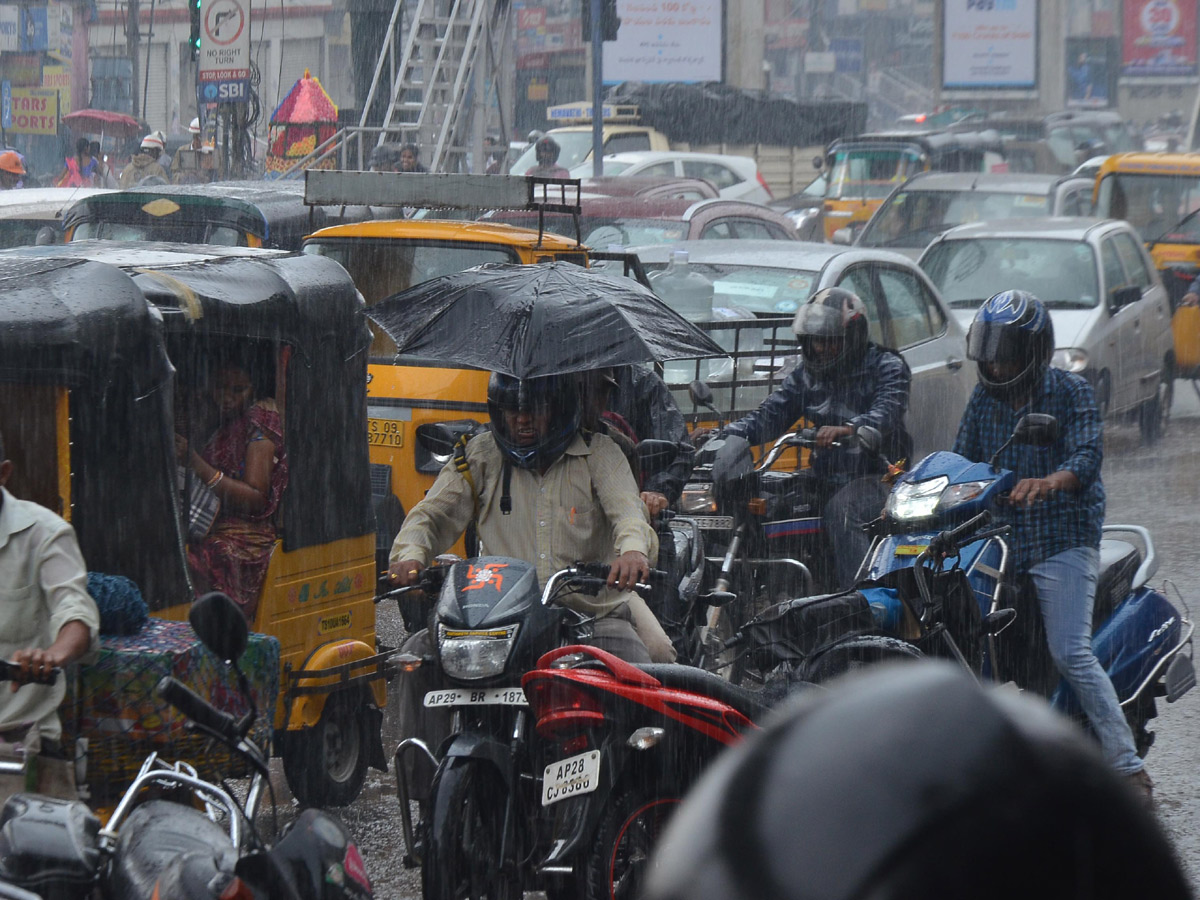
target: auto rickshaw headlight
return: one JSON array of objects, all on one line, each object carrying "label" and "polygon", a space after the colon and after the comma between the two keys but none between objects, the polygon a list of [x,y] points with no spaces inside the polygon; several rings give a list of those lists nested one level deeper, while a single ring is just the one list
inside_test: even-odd
[{"label": "auto rickshaw headlight", "polygon": [[443,671],[451,678],[468,681],[492,678],[502,674],[519,629],[518,624],[495,628],[474,630],[455,629],[439,624],[438,631],[439,656]]}]

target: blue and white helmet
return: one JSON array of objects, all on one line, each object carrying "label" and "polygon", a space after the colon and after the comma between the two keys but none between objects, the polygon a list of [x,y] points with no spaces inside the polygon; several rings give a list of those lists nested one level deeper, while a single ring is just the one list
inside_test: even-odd
[{"label": "blue and white helmet", "polygon": [[968,357],[977,362],[980,382],[993,396],[1005,400],[1026,395],[1040,382],[1050,364],[1055,345],[1052,321],[1043,303],[1028,291],[1010,290],[995,294],[979,308],[970,327],[967,344]]}]

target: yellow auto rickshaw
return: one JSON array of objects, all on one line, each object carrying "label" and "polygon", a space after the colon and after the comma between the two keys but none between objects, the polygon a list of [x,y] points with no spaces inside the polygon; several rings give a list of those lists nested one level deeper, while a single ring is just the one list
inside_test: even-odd
[{"label": "yellow auto rickshaw", "polygon": [[[0,253],[0,423],[22,473],[14,491],[47,506],[72,521],[90,570],[133,580],[149,608],[154,641],[139,635],[105,638],[100,661],[80,671],[77,709],[64,716],[64,728],[88,738],[89,784],[101,794],[121,790],[149,750],[182,733],[182,724],[152,694],[160,674],[193,674],[206,665],[184,623],[196,586],[186,558],[190,519],[173,444],[186,398],[223,358],[246,360],[263,395],[273,397],[281,414],[289,477],[274,522],[276,535],[251,628],[259,634],[258,661],[274,670],[251,672],[266,729],[296,797],[308,805],[344,805],[359,794],[368,765],[386,769],[381,739],[386,654],[376,653],[374,532],[366,435],[366,356],[370,340],[360,297],[342,267],[319,257],[249,249],[100,242],[82,242]],[[208,761],[201,748],[191,746],[188,761]]]}]

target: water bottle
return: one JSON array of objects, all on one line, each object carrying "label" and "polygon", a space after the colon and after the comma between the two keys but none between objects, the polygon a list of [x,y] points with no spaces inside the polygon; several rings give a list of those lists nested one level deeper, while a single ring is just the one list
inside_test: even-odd
[{"label": "water bottle", "polygon": [[655,293],[673,309],[691,322],[712,321],[714,290],[713,285],[704,275],[689,270],[687,250],[673,250],[669,264],[662,270],[647,276]]}]

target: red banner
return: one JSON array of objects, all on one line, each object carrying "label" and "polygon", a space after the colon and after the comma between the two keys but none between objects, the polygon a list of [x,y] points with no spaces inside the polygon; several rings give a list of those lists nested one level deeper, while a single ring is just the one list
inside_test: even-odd
[{"label": "red banner", "polygon": [[1125,0],[1123,20],[1122,75],[1131,76],[1164,77],[1195,76],[1197,69],[1197,0]]}]

